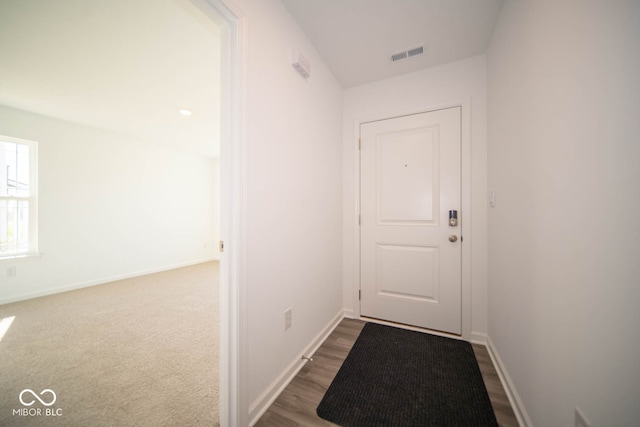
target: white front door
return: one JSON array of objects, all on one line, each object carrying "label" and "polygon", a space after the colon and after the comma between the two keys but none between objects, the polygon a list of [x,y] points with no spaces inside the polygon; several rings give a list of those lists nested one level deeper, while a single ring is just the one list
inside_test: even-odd
[{"label": "white front door", "polygon": [[[461,205],[461,107],[454,107],[436,111],[365,123],[360,126],[361,153],[361,315],[461,335],[461,241],[460,237]],[[452,209],[457,212],[458,226],[449,226],[449,213]]]}]

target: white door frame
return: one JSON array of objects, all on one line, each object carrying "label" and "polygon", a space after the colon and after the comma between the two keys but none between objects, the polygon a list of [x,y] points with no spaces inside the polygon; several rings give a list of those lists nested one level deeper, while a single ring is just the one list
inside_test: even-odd
[{"label": "white door frame", "polygon": [[246,67],[247,18],[234,0],[189,0],[221,27],[221,99],[220,184],[220,205],[221,239],[224,243],[224,251],[220,255],[220,299],[219,314],[220,318],[219,335],[220,358],[219,375],[219,410],[221,426],[247,426],[249,404],[246,399],[247,394],[246,361],[247,348],[246,295],[246,206],[245,108],[244,94]]},{"label": "white door frame", "polygon": [[[355,211],[353,216],[354,220],[354,279],[352,297],[355,318],[361,318],[359,294],[361,277],[360,270],[361,257],[360,250],[360,241],[361,237],[359,221],[360,207],[360,152],[359,148],[360,128],[361,124],[369,122],[439,110],[454,107],[461,107],[461,211],[460,215],[461,235],[464,239],[461,243],[462,254],[461,313],[461,336],[433,331],[429,333],[463,339],[469,341],[471,340],[471,282],[472,275],[471,264],[471,249],[472,245],[471,224],[471,100],[467,100],[427,106],[422,108],[400,111],[387,111],[379,115],[359,118],[354,122],[354,183]],[[402,326],[408,329],[421,329],[408,326]],[[392,324],[394,323],[375,320],[376,322]]]}]

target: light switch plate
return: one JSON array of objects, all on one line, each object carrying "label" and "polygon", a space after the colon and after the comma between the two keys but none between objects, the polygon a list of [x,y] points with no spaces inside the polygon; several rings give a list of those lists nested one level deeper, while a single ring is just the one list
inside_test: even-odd
[{"label": "light switch plate", "polygon": [[292,325],[292,309],[290,308],[285,311],[285,330],[289,329]]}]

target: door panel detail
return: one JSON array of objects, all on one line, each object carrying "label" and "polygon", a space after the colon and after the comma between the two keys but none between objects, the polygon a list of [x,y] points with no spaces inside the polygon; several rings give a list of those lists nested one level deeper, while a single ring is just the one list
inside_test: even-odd
[{"label": "door panel detail", "polygon": [[407,222],[419,222],[437,224],[439,209],[439,166],[438,127],[405,130],[379,135],[377,139],[378,197],[378,222],[388,224]]},{"label": "door panel detail", "polygon": [[392,245],[379,244],[377,256],[377,273],[376,278],[378,294],[391,297],[418,300],[434,303],[438,303],[439,285],[439,248],[426,246]]}]

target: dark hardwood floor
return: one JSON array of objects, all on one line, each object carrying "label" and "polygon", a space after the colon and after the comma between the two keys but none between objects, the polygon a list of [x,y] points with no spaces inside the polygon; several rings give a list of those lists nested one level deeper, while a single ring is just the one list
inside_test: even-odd
[{"label": "dark hardwood floor", "polygon": [[[333,426],[336,425],[320,418],[316,414],[316,409],[363,327],[365,323],[361,320],[343,319],[332,333],[313,356],[313,361],[306,364],[256,424],[256,427],[319,426]],[[486,347],[476,344],[472,345],[500,427],[517,427],[518,423],[491,360]]]}]

